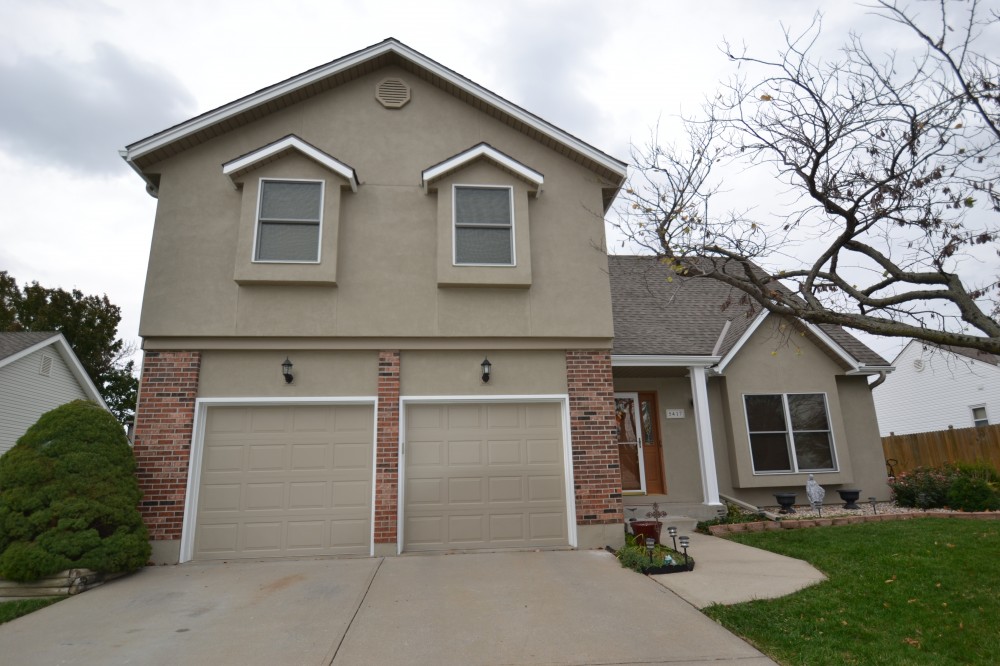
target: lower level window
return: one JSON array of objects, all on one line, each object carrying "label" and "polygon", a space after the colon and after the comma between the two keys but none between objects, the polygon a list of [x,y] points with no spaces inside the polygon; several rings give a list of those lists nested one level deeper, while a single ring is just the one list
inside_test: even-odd
[{"label": "lower level window", "polygon": [[757,394],[744,396],[746,415],[754,473],[787,473],[836,470],[836,461],[825,395],[820,393],[804,394]]}]

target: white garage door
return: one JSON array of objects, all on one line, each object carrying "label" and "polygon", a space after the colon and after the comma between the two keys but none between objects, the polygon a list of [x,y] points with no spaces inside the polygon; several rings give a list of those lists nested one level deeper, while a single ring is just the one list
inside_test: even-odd
[{"label": "white garage door", "polygon": [[404,551],[556,546],[568,545],[566,501],[560,405],[551,403],[499,404],[433,404],[408,406],[406,414],[405,467]]},{"label": "white garage door", "polygon": [[329,406],[261,407],[211,407],[207,415],[194,544],[194,559],[224,559],[369,553],[371,536],[373,406]]}]

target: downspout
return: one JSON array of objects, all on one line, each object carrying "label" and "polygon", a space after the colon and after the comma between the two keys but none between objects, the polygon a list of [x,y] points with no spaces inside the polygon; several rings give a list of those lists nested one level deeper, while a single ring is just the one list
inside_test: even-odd
[{"label": "downspout", "polygon": [[870,384],[868,384],[869,389],[873,390],[880,385],[886,380],[887,376],[887,371],[880,371],[876,380]]}]

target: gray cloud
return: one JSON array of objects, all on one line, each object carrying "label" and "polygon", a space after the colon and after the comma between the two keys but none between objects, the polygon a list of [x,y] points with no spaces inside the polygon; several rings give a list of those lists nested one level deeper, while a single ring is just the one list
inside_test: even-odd
[{"label": "gray cloud", "polygon": [[0,90],[4,91],[4,102],[0,106],[0,146],[30,161],[56,164],[90,174],[120,173],[123,165],[116,151],[129,143],[172,125],[194,114],[195,99],[176,78],[159,66],[136,58],[106,43],[96,43],[92,60],[82,62],[25,57],[11,64],[0,63]]},{"label": "gray cloud", "polygon": [[528,2],[522,7],[511,7],[503,13],[503,23],[492,27],[488,32],[493,38],[492,49],[498,54],[495,65],[504,80],[509,82],[510,100],[588,142],[597,141],[602,135],[603,116],[601,110],[582,91],[596,82],[593,71],[600,45],[609,37],[608,22],[613,20],[613,13],[606,4],[569,2],[561,3]]}]

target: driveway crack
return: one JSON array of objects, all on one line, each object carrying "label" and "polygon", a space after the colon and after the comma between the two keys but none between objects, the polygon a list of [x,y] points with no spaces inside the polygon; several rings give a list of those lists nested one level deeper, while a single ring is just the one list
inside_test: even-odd
[{"label": "driveway crack", "polygon": [[376,576],[382,565],[385,558],[379,558],[378,563],[374,569],[368,581],[346,628],[335,645],[332,648],[328,658],[323,661],[324,666],[331,666],[335,660],[344,641],[361,609],[362,608]]}]

